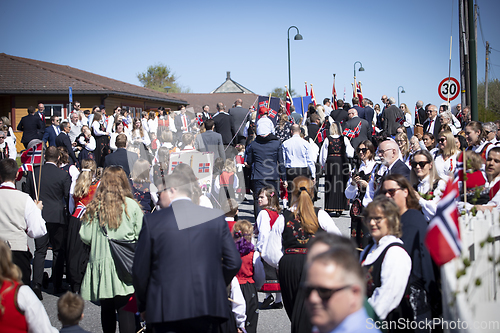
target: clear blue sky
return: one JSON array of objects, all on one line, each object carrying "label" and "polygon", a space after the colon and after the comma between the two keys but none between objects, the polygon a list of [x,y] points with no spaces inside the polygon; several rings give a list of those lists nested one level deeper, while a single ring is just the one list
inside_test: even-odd
[{"label": "clear blue sky", "polygon": [[[401,101],[413,108],[415,101],[420,98],[426,103],[441,103],[437,90],[438,83],[448,75],[450,32],[453,36],[452,63],[452,76],[459,78],[458,0],[366,1],[155,1],[2,1],[0,5],[0,52],[69,66],[138,85],[136,74],[157,63],[167,64],[179,77],[179,83],[197,93],[207,93],[219,86],[225,79],[227,70],[233,79],[258,94],[265,94],[288,83],[287,58],[287,28],[296,24],[304,40],[294,41],[295,30],[291,30],[291,52],[292,86],[299,94],[304,94],[304,82],[313,83],[317,100],[330,96],[334,72],[338,94],[342,97],[345,86],[347,99],[352,97],[353,63],[360,60],[366,70],[358,74],[358,79],[362,82],[364,95],[379,104],[382,93],[397,98],[397,86],[403,86],[407,94],[401,94]],[[498,78],[500,73],[500,0],[476,0],[479,7],[484,37],[495,50],[491,53],[492,70],[489,78]],[[484,80],[485,48],[478,26],[478,79]]]}]

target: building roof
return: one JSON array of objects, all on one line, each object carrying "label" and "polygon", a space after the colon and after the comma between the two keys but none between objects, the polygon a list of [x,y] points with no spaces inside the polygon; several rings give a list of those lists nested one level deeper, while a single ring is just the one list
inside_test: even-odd
[{"label": "building roof", "polygon": [[240,84],[230,78],[230,73],[228,70],[226,80],[224,83],[210,93],[237,93],[250,94],[254,94],[254,93]]},{"label": "building roof", "polygon": [[68,94],[69,87],[71,86],[74,94],[104,94],[117,95],[171,103],[184,104],[188,104],[185,100],[174,98],[170,94],[159,92],[154,90],[105,77],[68,66],[8,55],[4,53],[0,53],[0,94]]},{"label": "building roof", "polygon": [[217,103],[222,102],[226,107],[226,111],[229,110],[237,99],[241,99],[243,103],[243,108],[248,108],[255,103],[255,107],[257,107],[257,102],[259,95],[252,93],[219,93],[215,94],[211,93],[175,93],[171,94],[173,97],[188,101],[189,107],[193,107],[196,114],[197,113],[202,112],[203,105],[209,105],[211,113],[216,113],[217,111],[216,107]]}]

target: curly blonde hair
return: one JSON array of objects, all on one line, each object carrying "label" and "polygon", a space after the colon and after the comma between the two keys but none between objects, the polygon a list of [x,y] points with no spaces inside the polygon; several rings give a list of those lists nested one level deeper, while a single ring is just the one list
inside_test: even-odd
[{"label": "curly blonde hair", "polygon": [[100,226],[104,226],[106,225],[111,229],[117,229],[122,223],[121,217],[124,210],[128,218],[128,216],[126,198],[134,199],[128,179],[122,168],[118,166],[111,166],[104,170],[101,182],[91,202],[88,204],[86,214],[82,217],[86,222],[91,223],[94,218],[97,218]]}]

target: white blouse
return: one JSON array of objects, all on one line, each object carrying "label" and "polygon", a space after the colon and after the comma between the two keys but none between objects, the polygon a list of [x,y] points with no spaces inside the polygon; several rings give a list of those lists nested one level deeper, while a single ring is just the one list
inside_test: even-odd
[{"label": "white blouse", "polygon": [[107,135],[107,133],[103,131],[101,131],[100,127],[101,123],[97,121],[93,121],[92,125],[93,133],[96,136],[100,136]]},{"label": "white blouse", "polygon": [[[352,175],[348,181],[345,193],[346,198],[351,200],[355,199],[358,194],[358,188],[357,184],[352,181]],[[359,172],[363,171],[366,174],[364,175],[371,174],[376,164],[375,160],[371,159],[373,160],[369,160],[365,163],[363,160],[359,168]]]},{"label": "white blouse", "polygon": [[[442,194],[446,187],[446,180],[439,180],[436,188],[433,192],[434,198],[427,200],[423,198],[419,198],[419,203],[422,207],[422,210],[427,220],[430,220],[436,213],[437,205],[442,196]],[[417,191],[424,194],[432,190],[433,185],[429,181],[430,176],[428,176],[421,180],[417,186]]]},{"label": "white blouse", "polygon": [[125,134],[127,137],[127,142],[130,143],[131,141],[130,135],[126,132],[119,133],[113,132],[115,133],[111,133],[110,138],[110,147],[112,151],[116,151],[117,150],[116,143],[116,137],[120,134]]},{"label": "white blouse", "polygon": [[[256,223],[257,223],[258,236],[257,240],[256,249],[258,252],[262,252],[263,250],[264,245],[266,242],[271,231],[270,221],[270,217],[269,213],[265,210],[263,209],[258,214]],[[279,214],[278,219],[280,215]]]},{"label": "white blouse", "polygon": [[459,152],[457,152],[446,160],[445,161],[441,153],[438,157],[437,155],[434,161],[435,166],[438,177],[446,181],[451,177],[452,177],[456,167],[456,160],[458,153]]},{"label": "white blouse", "polygon": [[140,132],[138,129],[134,129],[131,134],[132,138],[131,142],[134,143],[142,142],[143,143],[147,146],[149,147],[151,143],[149,136],[146,130],[144,128],[143,131],[143,135],[141,138],[140,133]]},{"label": "white blouse", "polygon": [[[282,235],[285,225],[285,221],[283,215],[280,215],[277,219],[270,232],[267,240],[264,244],[262,251],[262,256],[265,261],[270,265],[278,269],[279,261],[283,255],[282,248]],[[327,232],[336,234],[341,235],[340,231],[328,213],[321,209],[318,213],[318,221],[321,228]],[[289,210],[294,211],[296,206],[292,206]]]},{"label": "white blouse", "polygon": [[[381,267],[381,286],[376,288],[368,301],[380,318],[384,320],[390,312],[399,305],[403,297],[411,270],[412,264],[411,259],[406,251],[402,248],[398,246],[393,246],[387,251]],[[387,246],[393,243],[403,244],[402,240],[392,235],[388,235],[381,238],[378,243],[371,247],[370,251],[367,255],[365,260],[361,264],[362,266],[369,265],[375,262]],[[360,257],[362,259],[368,248],[365,248]]]},{"label": "white blouse", "polygon": [[49,318],[45,309],[43,305],[37,297],[29,286],[23,285],[20,286],[17,298],[17,302],[20,310],[24,313],[26,321],[28,325],[28,332],[31,333],[46,333],[51,332],[56,333],[59,331],[51,325]]},{"label": "white blouse", "polygon": [[92,136],[90,136],[88,144],[87,142],[86,142],[84,137],[83,136],[79,138],[79,143],[84,146],[86,150],[90,151],[94,151],[96,147],[96,142],[94,137]]}]

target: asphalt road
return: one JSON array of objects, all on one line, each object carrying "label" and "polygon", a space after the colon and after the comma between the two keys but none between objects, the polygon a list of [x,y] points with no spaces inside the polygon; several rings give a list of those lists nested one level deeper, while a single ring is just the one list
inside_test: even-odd
[{"label": "asphalt road", "polygon": [[[290,322],[284,309],[267,309],[259,311],[258,332],[266,332],[281,333],[290,332]],[[84,317],[80,324],[81,327],[91,332],[102,332],[100,318],[100,307],[86,300],[85,304]],[[57,301],[59,297],[52,294],[52,285],[50,284],[48,289],[42,292],[44,298],[42,302],[53,326],[60,329],[61,325],[57,318]],[[253,211],[253,203],[251,195],[246,195],[247,199],[240,204],[240,209],[239,218],[246,219],[253,223],[254,222]],[[347,236],[349,235],[350,219],[346,211],[340,218],[333,218],[342,233]],[[323,207],[323,177],[320,181],[320,191],[319,195],[320,199],[314,205],[318,207]],[[50,275],[51,259],[52,254],[49,250],[46,260],[45,269]],[[262,302],[264,298],[265,293],[259,293],[259,301]],[[34,249],[34,244],[31,243],[30,248]]]}]

